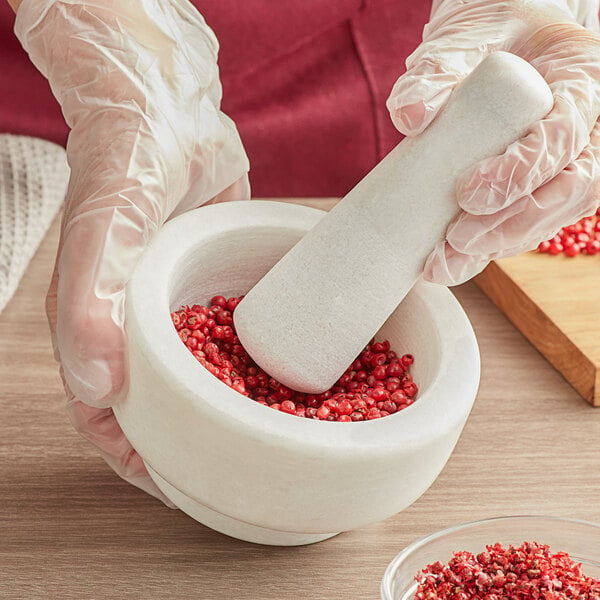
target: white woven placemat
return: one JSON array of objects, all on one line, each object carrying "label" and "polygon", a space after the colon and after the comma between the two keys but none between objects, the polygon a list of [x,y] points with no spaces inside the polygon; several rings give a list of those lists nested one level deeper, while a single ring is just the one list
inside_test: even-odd
[{"label": "white woven placemat", "polygon": [[12,297],[27,267],[62,203],[67,189],[69,174],[65,150],[56,144],[36,138],[6,134],[0,134],[0,313]]}]

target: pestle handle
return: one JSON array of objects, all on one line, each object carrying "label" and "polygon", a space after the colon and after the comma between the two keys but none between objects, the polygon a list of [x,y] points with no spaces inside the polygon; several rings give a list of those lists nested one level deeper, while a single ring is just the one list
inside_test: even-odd
[{"label": "pestle handle", "polygon": [[484,158],[502,153],[509,144],[523,136],[533,124],[549,112],[553,103],[551,91],[542,77],[530,64],[512,54],[497,51],[487,57],[456,89],[444,110],[419,137],[404,139],[268,272],[245,297],[236,309],[234,321],[241,342],[255,361],[276,379],[295,390],[318,394],[331,387],[374,335],[412,287],[422,272],[426,259],[459,211],[455,196],[455,186],[458,176],[467,168]]}]

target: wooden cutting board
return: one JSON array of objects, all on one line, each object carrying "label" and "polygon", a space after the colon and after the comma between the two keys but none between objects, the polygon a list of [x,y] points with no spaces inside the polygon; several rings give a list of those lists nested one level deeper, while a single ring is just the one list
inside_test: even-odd
[{"label": "wooden cutting board", "polygon": [[568,257],[529,252],[515,257],[494,261],[475,279],[476,283],[505,314],[511,321],[585,399],[595,406],[600,406],[600,255]]}]

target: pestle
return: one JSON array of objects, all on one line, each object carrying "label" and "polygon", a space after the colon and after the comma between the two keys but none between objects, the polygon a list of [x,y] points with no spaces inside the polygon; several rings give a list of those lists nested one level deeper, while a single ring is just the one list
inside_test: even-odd
[{"label": "pestle", "polygon": [[442,113],[417,137],[404,139],[287,253],[248,293],[236,309],[234,319],[240,341],[255,361],[271,375],[290,388],[308,393],[320,393],[331,387],[374,335],[416,282],[422,272],[425,261],[460,210],[454,197],[457,177],[467,168],[487,157],[501,154],[509,144],[526,134],[530,127],[549,112],[553,104],[552,93],[541,75],[527,62],[510,53],[496,52],[485,58],[457,88]]}]

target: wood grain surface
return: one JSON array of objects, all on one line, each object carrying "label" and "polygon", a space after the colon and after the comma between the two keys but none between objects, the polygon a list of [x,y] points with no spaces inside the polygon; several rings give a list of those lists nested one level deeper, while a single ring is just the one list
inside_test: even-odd
[{"label": "wood grain surface", "polygon": [[529,252],[521,255],[492,262],[475,280],[480,287],[507,316],[512,323],[523,333],[587,401],[596,406],[600,406],[600,256],[579,256],[574,258]]},{"label": "wood grain surface", "polygon": [[472,320],[481,346],[482,378],[477,401],[461,438],[447,466],[432,487],[408,509],[385,521],[343,534],[317,545],[293,548],[262,547],[234,540],[212,531],[120,480],[72,429],[64,411],[64,398],[53,357],[43,310],[44,297],[54,258],[57,236],[56,224],[36,255],[16,295],[0,318],[0,599],[110,600],[115,599],[287,600],[377,600],[382,573],[395,554],[418,537],[459,522],[500,515],[524,513],[558,515],[600,521],[600,443],[600,413],[584,401],[472,283],[454,290]]}]

